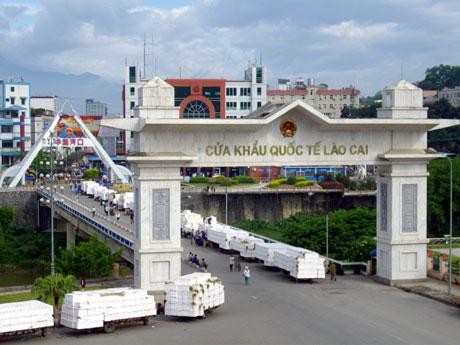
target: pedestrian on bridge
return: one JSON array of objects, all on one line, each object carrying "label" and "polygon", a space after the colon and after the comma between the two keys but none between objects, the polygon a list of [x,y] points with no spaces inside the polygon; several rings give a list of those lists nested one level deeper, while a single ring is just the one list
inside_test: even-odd
[{"label": "pedestrian on bridge", "polygon": [[93,218],[96,214],[96,209],[94,206],[92,209],[92,212]]},{"label": "pedestrian on bridge", "polygon": [[235,256],[234,258],[233,253],[229,258],[229,266],[230,272],[233,272],[234,268],[235,260]]},{"label": "pedestrian on bridge", "polygon": [[116,216],[117,221],[121,220],[120,219],[120,213],[118,212],[117,211]]}]

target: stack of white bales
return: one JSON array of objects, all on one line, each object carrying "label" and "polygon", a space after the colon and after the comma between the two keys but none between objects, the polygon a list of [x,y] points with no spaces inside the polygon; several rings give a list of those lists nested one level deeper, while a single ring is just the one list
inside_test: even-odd
[{"label": "stack of white bales", "polygon": [[274,262],[274,254],[276,250],[281,250],[284,248],[290,247],[289,245],[282,243],[276,242],[268,243],[262,242],[264,243],[256,243],[255,252],[255,257],[258,259],[263,261],[265,266],[272,267],[276,266]]},{"label": "stack of white bales", "polygon": [[122,208],[124,209],[131,208],[134,202],[134,193],[132,192],[127,192],[122,194]]},{"label": "stack of white bales", "polygon": [[210,226],[207,230],[207,236],[209,241],[213,242],[218,244],[221,249],[228,250],[232,249],[229,241],[239,238],[244,238],[249,236],[249,233],[246,231],[239,230],[232,228],[227,225],[219,224],[219,223],[214,226]]},{"label": "stack of white bales", "polygon": [[113,288],[111,289],[89,291],[78,291],[66,294],[62,308],[61,319],[61,324],[67,327],[75,329],[86,329],[103,327],[105,321],[109,321],[138,318],[156,315],[156,306],[154,297],[147,294],[147,290],[127,288]]},{"label": "stack of white bales", "polygon": [[291,276],[297,279],[325,278],[324,258],[320,257],[318,253],[301,248],[291,247],[281,248],[274,251],[273,261],[274,265],[287,271],[289,271]]},{"label": "stack of white bales", "polygon": [[187,233],[194,233],[199,229],[199,225],[203,223],[203,219],[201,215],[196,213],[194,213],[189,210],[184,210],[181,214],[181,226],[184,232]]},{"label": "stack of white bales", "polygon": [[238,237],[233,238],[229,241],[231,249],[238,251],[242,257],[247,258],[255,258],[256,256],[255,252],[257,244],[261,244],[265,242],[261,239],[250,235]]},{"label": "stack of white bales", "polygon": [[54,325],[53,314],[53,307],[43,302],[32,300],[28,301],[9,303],[0,304],[0,333],[5,333],[9,332],[30,330],[51,327]]},{"label": "stack of white bales", "polygon": [[103,200],[103,198],[107,190],[108,190],[107,187],[100,185],[99,186],[95,194],[95,198],[99,198],[99,199]]},{"label": "stack of white bales", "polygon": [[165,315],[187,317],[193,317],[204,316],[206,310],[222,305],[225,301],[224,292],[224,287],[219,279],[215,277],[211,277],[211,273],[203,273],[198,272],[191,274],[182,276],[175,280],[165,284],[166,301],[165,308]]}]

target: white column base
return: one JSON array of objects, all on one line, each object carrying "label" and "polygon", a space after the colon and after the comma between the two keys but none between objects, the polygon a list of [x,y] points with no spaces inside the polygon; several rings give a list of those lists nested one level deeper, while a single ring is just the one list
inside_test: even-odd
[{"label": "white column base", "polygon": [[397,284],[398,282],[417,281],[425,280],[427,278],[426,259],[426,255],[427,247],[426,243],[413,243],[409,244],[395,243],[390,243],[377,239],[377,262],[379,263],[377,266],[377,277],[379,280],[391,285]]},{"label": "white column base", "polygon": [[134,285],[137,288],[145,289],[149,291],[159,291],[164,290],[164,285],[166,281],[178,278],[181,274],[181,256],[182,248],[162,248],[160,252],[156,249],[135,251],[134,259],[135,263]]}]

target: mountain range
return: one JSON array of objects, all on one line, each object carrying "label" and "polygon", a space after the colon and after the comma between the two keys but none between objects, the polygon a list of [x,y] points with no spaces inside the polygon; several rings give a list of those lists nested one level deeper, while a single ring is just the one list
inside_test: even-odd
[{"label": "mountain range", "polygon": [[[79,113],[85,114],[85,99],[91,98],[108,104],[108,112],[111,114],[122,114],[121,90],[122,84],[105,79],[98,75],[90,73],[83,73],[78,75],[32,69],[18,65],[0,57],[0,80],[7,80],[22,81],[30,83],[30,96],[43,96],[56,95],[63,99],[67,99]],[[122,77],[122,69],[120,68],[120,77]]]}]

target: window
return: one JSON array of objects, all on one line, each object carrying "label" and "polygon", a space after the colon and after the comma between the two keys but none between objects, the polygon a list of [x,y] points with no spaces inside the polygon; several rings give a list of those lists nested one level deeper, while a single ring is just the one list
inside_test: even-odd
[{"label": "window", "polygon": [[260,108],[262,106],[262,102],[257,102],[257,108]]},{"label": "window", "polygon": [[10,89],[11,92],[15,92],[15,87],[13,86],[11,86]]},{"label": "window", "polygon": [[256,70],[256,83],[262,83],[262,67],[257,67]]},{"label": "window", "polygon": [[135,88],[134,87],[130,87],[130,96],[134,96],[135,94]]},{"label": "window", "polygon": [[237,102],[226,102],[226,109],[229,110],[236,110],[237,108]]},{"label": "window", "polygon": [[15,97],[10,97],[10,101],[11,105],[14,105],[15,103]]},{"label": "window", "polygon": [[240,109],[243,110],[247,110],[251,108],[251,102],[240,102]]},{"label": "window", "polygon": [[4,140],[2,142],[2,148],[13,148],[13,141],[9,140],[8,141]]},{"label": "window", "polygon": [[262,95],[262,89],[263,88],[259,87],[257,89],[257,95],[260,96]]},{"label": "window", "polygon": [[333,104],[329,104],[329,108],[332,109],[334,108]]},{"label": "window", "polygon": [[26,103],[26,99],[28,98],[22,97],[21,98],[21,105],[25,105]]},{"label": "window", "polygon": [[9,157],[7,156],[2,156],[2,165],[10,165]]},{"label": "window", "polygon": [[210,112],[208,106],[204,103],[200,101],[196,100],[190,102],[185,106],[183,114],[184,118],[209,118],[210,116]]},{"label": "window", "polygon": [[135,83],[136,81],[136,67],[134,66],[130,66],[129,69],[129,82],[131,83]]},{"label": "window", "polygon": [[13,131],[13,126],[9,125],[3,125],[5,126],[1,126],[1,133],[12,133]]},{"label": "window", "polygon": [[240,88],[240,96],[251,96],[251,88]]},{"label": "window", "polygon": [[227,88],[226,91],[226,96],[237,96],[237,88]]},{"label": "window", "polygon": [[130,103],[130,109],[133,109],[135,107],[135,103],[136,102],[132,101]]}]

